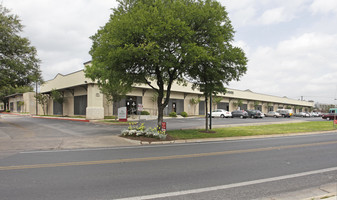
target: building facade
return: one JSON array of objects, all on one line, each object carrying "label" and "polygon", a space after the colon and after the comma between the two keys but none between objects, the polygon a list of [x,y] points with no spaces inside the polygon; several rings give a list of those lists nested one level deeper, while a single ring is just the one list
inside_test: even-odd
[{"label": "building facade", "polygon": [[36,114],[36,105],[35,92],[25,92],[27,93],[23,93],[13,94],[6,97],[7,99],[8,97],[8,104],[6,105],[2,104],[3,108],[2,109],[0,105],[0,110],[9,110],[10,112],[25,113]]},{"label": "building facade", "polygon": [[[100,91],[98,85],[90,79],[85,78],[84,69],[70,74],[65,75],[59,74],[53,79],[45,82],[40,89],[41,93],[47,94],[54,90],[60,91],[64,97],[64,102],[62,105],[50,99],[48,103],[47,115],[65,115],[69,116],[80,115],[86,116],[87,119],[102,119],[106,116],[116,115],[118,107],[127,107],[128,113],[133,114],[137,112],[137,106],[142,105],[143,110],[147,111],[152,115],[157,115],[156,96],[154,91],[148,85],[135,85],[130,93],[124,99],[119,102],[115,103],[108,102],[104,96]],[[308,111],[314,106],[314,102],[301,101],[288,98],[255,93],[249,90],[241,91],[243,90],[228,89],[226,95],[218,95],[216,104],[213,104],[212,109],[219,108],[231,111],[239,109],[257,109],[266,112],[283,108],[292,108],[295,112]],[[180,113],[184,111],[191,115],[205,115],[205,99],[201,91],[193,90],[190,83],[185,86],[173,84],[170,98],[168,106],[164,109],[164,114],[168,115],[171,112]]]}]

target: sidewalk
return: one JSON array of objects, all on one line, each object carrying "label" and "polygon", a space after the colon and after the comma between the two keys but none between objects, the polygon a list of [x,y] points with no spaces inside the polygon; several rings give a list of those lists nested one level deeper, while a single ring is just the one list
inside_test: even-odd
[{"label": "sidewalk", "polygon": [[333,184],[329,184],[323,185],[318,188],[311,188],[293,192],[281,194],[261,199],[262,200],[336,200],[337,184],[337,183],[331,183]]}]

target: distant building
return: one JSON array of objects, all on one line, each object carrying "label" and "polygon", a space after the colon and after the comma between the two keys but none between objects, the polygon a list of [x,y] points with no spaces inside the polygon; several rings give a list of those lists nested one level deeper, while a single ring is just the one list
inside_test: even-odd
[{"label": "distant building", "polygon": [[0,105],[0,110],[9,110],[11,112],[25,113],[36,114],[35,92],[27,92],[25,93],[19,93],[10,95],[5,98],[8,98],[8,105],[4,105],[3,103],[4,108],[2,109],[1,108],[1,102]]},{"label": "distant building", "polygon": [[2,102],[0,102],[0,111],[4,111],[5,109],[4,103]]}]

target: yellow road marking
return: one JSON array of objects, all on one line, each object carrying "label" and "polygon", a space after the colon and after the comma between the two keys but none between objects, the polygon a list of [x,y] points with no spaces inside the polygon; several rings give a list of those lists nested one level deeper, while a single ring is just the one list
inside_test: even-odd
[{"label": "yellow road marking", "polygon": [[178,155],[166,156],[156,157],[134,158],[123,159],[107,160],[90,161],[76,162],[56,163],[42,164],[28,165],[6,166],[0,166],[0,171],[13,170],[26,169],[47,168],[54,167],[77,166],[99,165],[104,164],[128,163],[133,162],[153,161],[160,160],[180,159],[185,158],[192,158],[210,156],[224,155],[233,154],[243,153],[258,152],[273,150],[278,150],[295,148],[308,147],[316,146],[333,144],[337,144],[337,141],[330,141],[328,142],[324,142],[304,144],[292,145],[281,146],[271,147],[259,148],[251,149],[235,150],[218,152],[202,153],[194,154]]}]

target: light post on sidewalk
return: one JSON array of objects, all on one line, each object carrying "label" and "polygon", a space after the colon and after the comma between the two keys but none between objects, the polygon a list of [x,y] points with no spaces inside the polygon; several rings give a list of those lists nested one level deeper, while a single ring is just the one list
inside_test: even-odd
[{"label": "light post on sidewalk", "polygon": [[212,93],[210,93],[210,119],[209,128],[211,131],[212,127]]},{"label": "light post on sidewalk", "polygon": [[[336,128],[335,125],[336,121],[337,123],[336,118],[336,110],[333,117],[333,123],[332,123],[334,128]],[[333,99],[336,101],[337,99]],[[335,103],[335,107],[337,107],[336,105]]]},{"label": "light post on sidewalk", "polygon": [[35,90],[36,88],[35,95],[35,100],[36,102],[35,101],[36,105],[36,115],[38,115],[38,104],[37,95],[38,95],[37,91],[38,85],[37,80],[35,84],[36,86]]}]

